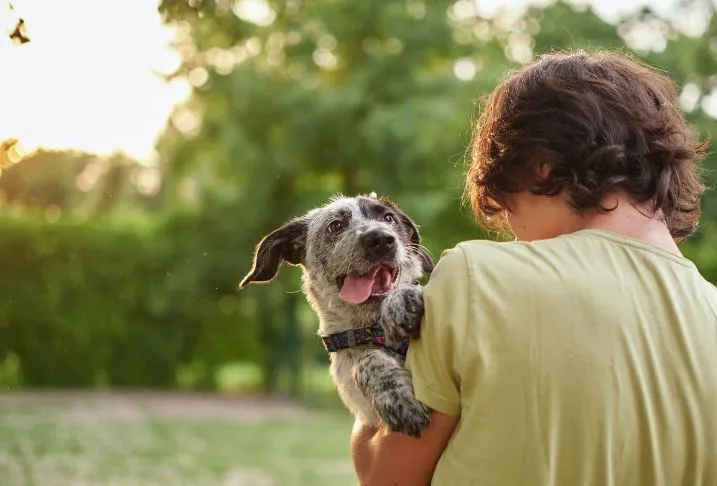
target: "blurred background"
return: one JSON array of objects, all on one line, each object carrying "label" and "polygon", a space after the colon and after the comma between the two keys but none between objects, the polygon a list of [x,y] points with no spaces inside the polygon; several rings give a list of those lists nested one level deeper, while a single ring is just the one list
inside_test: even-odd
[{"label": "blurred background", "polygon": [[[377,192],[391,197],[421,225],[424,242],[436,257],[460,240],[487,237],[460,202],[466,150],[479,101],[511,69],[553,49],[612,48],[628,50],[666,71],[679,86],[681,108],[705,138],[717,127],[717,6],[708,0],[577,0],[566,2],[515,0],[203,0],[45,1],[17,0],[0,4],[2,76],[0,98],[0,485],[288,485],[355,484],[347,446],[352,421],[340,406],[327,375],[328,359],[316,334],[317,321],[300,292],[299,269],[284,267],[275,283],[237,291],[237,283],[250,268],[253,249],[264,234],[338,193]],[[717,283],[717,196],[713,190],[705,198],[702,230],[681,247],[708,279]],[[716,183],[717,155],[706,161],[705,179]],[[9,35],[22,17],[21,35]]]}]

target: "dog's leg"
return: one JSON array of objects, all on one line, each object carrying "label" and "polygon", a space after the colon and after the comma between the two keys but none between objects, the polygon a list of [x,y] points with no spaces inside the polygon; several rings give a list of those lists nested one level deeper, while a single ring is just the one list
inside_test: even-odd
[{"label": "dog's leg", "polygon": [[378,349],[368,349],[359,359],[353,368],[353,379],[358,388],[372,403],[378,414],[391,430],[400,432],[418,438],[429,423],[428,409],[414,397],[410,372],[384,350]]},{"label": "dog's leg", "polygon": [[424,311],[423,294],[423,290],[421,286],[417,285],[410,285],[396,290],[387,296],[381,304],[381,315],[380,322],[385,334],[387,344],[395,344],[407,340],[409,337],[416,338],[420,337],[420,326]]}]

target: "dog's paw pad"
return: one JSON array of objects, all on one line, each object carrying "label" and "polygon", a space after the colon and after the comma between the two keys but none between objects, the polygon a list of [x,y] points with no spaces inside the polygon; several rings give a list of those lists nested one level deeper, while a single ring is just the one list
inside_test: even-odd
[{"label": "dog's paw pad", "polygon": [[410,337],[417,338],[420,332],[420,325],[424,310],[422,289],[418,286],[412,286],[397,290],[386,299],[382,306],[382,321],[387,341],[393,343],[400,342],[406,340]]}]

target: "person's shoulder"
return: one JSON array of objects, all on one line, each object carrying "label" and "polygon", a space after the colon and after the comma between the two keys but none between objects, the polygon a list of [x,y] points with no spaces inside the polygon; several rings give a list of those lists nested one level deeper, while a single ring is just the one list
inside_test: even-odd
[{"label": "person's shoulder", "polygon": [[521,251],[520,248],[524,246],[524,243],[517,241],[498,241],[483,239],[476,239],[459,242],[453,249],[459,249],[468,256],[496,255],[513,253]]},{"label": "person's shoulder", "polygon": [[460,271],[473,264],[473,260],[477,258],[480,259],[484,255],[489,255],[496,251],[500,252],[499,247],[500,243],[488,240],[470,240],[461,242],[450,248],[443,250],[437,262],[433,274],[446,272],[455,273]]},{"label": "person's shoulder", "polygon": [[535,278],[547,278],[556,267],[566,267],[565,257],[561,242],[550,240],[535,242],[480,240],[476,239],[464,241],[443,252],[434,270],[439,276],[448,275],[455,280],[463,281],[474,289],[486,286],[495,286],[497,282],[516,289],[523,285],[532,285]]},{"label": "person's shoulder", "polygon": [[519,241],[470,240],[459,243],[452,251],[460,251],[467,265],[472,268],[479,269],[488,266],[494,269],[499,269],[506,266],[511,267],[531,253],[530,245]]},{"label": "person's shoulder", "polygon": [[430,277],[429,281],[444,280],[451,280],[454,287],[461,282],[467,282],[477,276],[490,272],[503,273],[510,270],[520,258],[515,257],[523,252],[518,242],[500,242],[489,240],[469,240],[458,243],[454,246],[443,251],[440,256]]}]

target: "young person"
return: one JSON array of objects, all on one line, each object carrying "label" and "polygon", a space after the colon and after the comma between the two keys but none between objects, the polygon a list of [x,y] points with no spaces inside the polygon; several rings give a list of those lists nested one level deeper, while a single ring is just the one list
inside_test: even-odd
[{"label": "young person", "polygon": [[417,398],[432,410],[430,428],[418,439],[356,423],[350,446],[358,476],[364,485],[617,486],[705,486],[717,484],[717,289],[703,278],[693,263],[681,255],[677,244],[696,230],[704,190],[698,171],[705,148],[685,122],[672,81],[650,68],[622,54],[578,52],[546,55],[505,80],[494,90],[476,127],[465,191],[478,218],[493,227],[506,226],[517,239],[513,242],[468,241],[443,253],[426,287],[421,339],[412,341],[407,359]]}]

